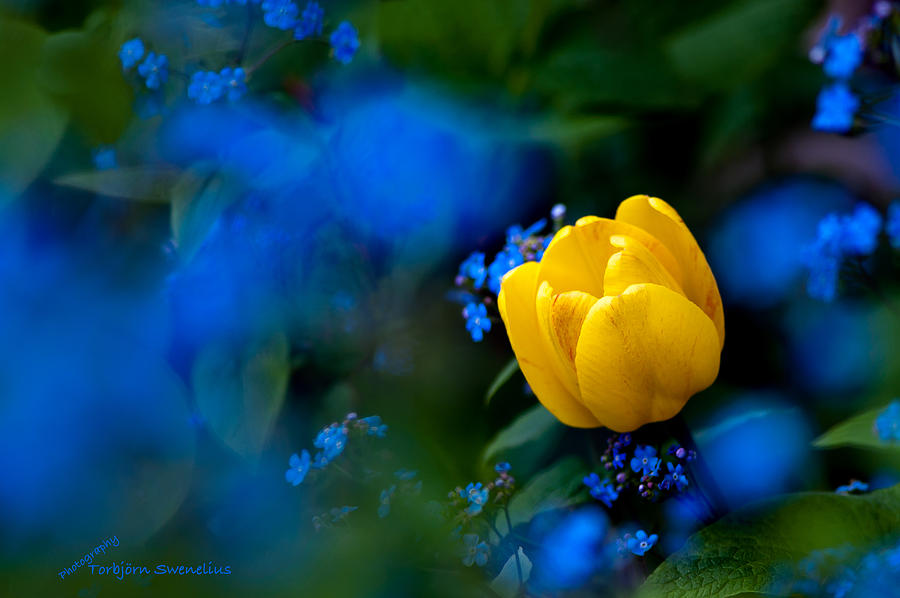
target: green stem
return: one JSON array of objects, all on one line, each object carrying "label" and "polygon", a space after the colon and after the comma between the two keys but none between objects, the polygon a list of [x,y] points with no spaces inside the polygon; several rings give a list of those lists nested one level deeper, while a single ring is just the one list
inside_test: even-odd
[{"label": "green stem", "polygon": [[[514,552],[520,591],[523,589],[524,585],[522,570],[519,555],[519,549],[518,545],[514,543]],[[513,528],[508,510],[507,505],[503,505],[502,509],[506,520],[509,534],[513,534]]]},{"label": "green stem", "polygon": [[261,67],[266,62],[276,54],[283,49],[295,42],[291,40],[279,45],[271,49],[265,54],[255,63],[251,66],[245,69],[248,76]]},{"label": "green stem", "polygon": [[252,2],[247,2],[247,19],[243,38],[240,50],[238,55],[237,64],[240,65],[243,61],[246,55],[249,45],[250,38],[253,27],[255,21]]}]

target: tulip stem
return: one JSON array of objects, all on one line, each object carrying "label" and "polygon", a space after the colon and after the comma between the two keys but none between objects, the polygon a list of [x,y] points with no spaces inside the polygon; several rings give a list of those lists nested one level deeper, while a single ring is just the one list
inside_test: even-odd
[{"label": "tulip stem", "polygon": [[681,413],[669,421],[670,429],[678,443],[687,449],[695,452],[696,458],[691,462],[690,466],[694,474],[697,488],[702,497],[710,509],[713,521],[722,517],[727,511],[727,503],[706,462],[696,443],[694,438]]}]

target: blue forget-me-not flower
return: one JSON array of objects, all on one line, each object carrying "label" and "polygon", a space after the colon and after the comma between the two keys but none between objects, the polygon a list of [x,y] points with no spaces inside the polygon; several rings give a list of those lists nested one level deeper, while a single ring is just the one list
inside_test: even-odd
[{"label": "blue forget-me-not flower", "polygon": [[294,38],[297,40],[302,40],[315,35],[320,35],[322,31],[324,11],[315,0],[308,2],[302,13],[300,20],[294,31]]},{"label": "blue forget-me-not flower", "polygon": [[840,81],[822,89],[817,97],[817,110],[812,122],[812,127],[817,130],[826,132],[843,133],[849,131],[853,123],[854,115],[860,106],[860,102],[847,85]]},{"label": "blue forget-me-not flower", "polygon": [[638,445],[635,450],[635,454],[630,463],[632,471],[636,472],[640,472],[644,475],[653,475],[658,469],[660,461],[656,456],[657,452],[653,446]]},{"label": "blue forget-me-not flower", "polygon": [[487,269],[485,265],[485,253],[475,251],[460,265],[459,272],[459,276],[462,280],[467,279],[471,279],[475,289],[481,289],[487,277]]},{"label": "blue forget-me-not flower", "polygon": [[119,52],[119,56],[123,69],[127,70],[133,67],[143,58],[145,50],[143,42],[140,38],[134,38],[125,42],[121,47]]},{"label": "blue forget-me-not flower", "polygon": [[271,27],[283,30],[288,30],[296,26],[299,9],[295,2],[288,0],[264,0],[261,5],[265,24]]},{"label": "blue forget-me-not flower", "polygon": [[330,37],[330,44],[333,49],[334,57],[337,61],[346,64],[350,63],[360,46],[357,30],[348,21],[342,21],[332,33]]},{"label": "blue forget-me-not flower", "polygon": [[491,330],[491,322],[488,316],[485,304],[468,303],[463,310],[463,316],[466,320],[466,328],[475,342],[480,342],[483,338],[483,333]]},{"label": "blue forget-me-not flower", "polygon": [[668,472],[660,484],[664,489],[668,489],[674,485],[677,490],[680,491],[684,490],[689,484],[688,480],[683,470],[682,464],[674,465],[670,462],[667,465]]},{"label": "blue forget-me-not flower", "polygon": [[463,544],[464,544],[462,561],[465,566],[469,567],[476,563],[480,567],[486,565],[490,552],[489,546],[484,542],[479,540],[479,536],[475,534],[467,534],[463,536]]},{"label": "blue forget-me-not flower", "polygon": [[242,68],[239,67],[235,68],[224,68],[219,74],[220,80],[223,87],[223,94],[228,101],[235,101],[241,98],[246,92],[246,71]]},{"label": "blue forget-me-not flower", "polygon": [[459,493],[461,497],[467,500],[468,504],[466,511],[469,515],[478,515],[482,510],[489,497],[489,492],[488,488],[483,488],[482,482],[476,483],[469,483],[465,489],[460,489]]},{"label": "blue forget-me-not flower", "polygon": [[656,534],[648,535],[643,529],[636,532],[635,536],[631,537],[626,540],[626,547],[634,554],[638,556],[642,556],[655,545],[658,539],[658,535]]},{"label": "blue forget-me-not flower", "polygon": [[347,429],[343,426],[335,423],[326,427],[319,433],[314,441],[314,446],[322,450],[322,456],[326,463],[333,460],[342,453],[346,445],[347,437]]},{"label": "blue forget-me-not flower", "polygon": [[488,268],[488,284],[490,291],[496,295],[501,291],[501,281],[504,275],[514,268],[524,263],[524,257],[518,247],[511,245],[507,245],[495,258]]},{"label": "blue forget-me-not flower", "polygon": [[825,43],[826,54],[823,64],[823,69],[826,75],[835,79],[849,79],[862,61],[862,44],[858,36],[854,32],[844,35],[832,35]]},{"label": "blue forget-me-not flower", "polygon": [[289,460],[290,468],[285,472],[286,481],[296,486],[303,482],[310,468],[311,460],[309,452],[304,449],[300,455],[292,454]]},{"label": "blue forget-me-not flower", "polygon": [[150,52],[142,63],[138,67],[138,72],[141,77],[145,79],[145,83],[147,88],[154,90],[158,89],[160,85],[168,80],[168,59],[165,55]]},{"label": "blue forget-me-not flower", "polygon": [[845,257],[865,257],[875,252],[882,223],[882,216],[868,204],[860,203],[850,215],[829,214],[819,222],[816,238],[812,244],[804,248],[803,257],[809,272],[807,291],[811,297],[825,301],[831,301],[835,297],[841,263]]},{"label": "blue forget-me-not flower", "polygon": [[188,98],[193,100],[198,104],[203,105],[210,104],[222,97],[224,90],[223,81],[218,73],[211,71],[198,71],[193,74],[190,81],[187,92]]}]

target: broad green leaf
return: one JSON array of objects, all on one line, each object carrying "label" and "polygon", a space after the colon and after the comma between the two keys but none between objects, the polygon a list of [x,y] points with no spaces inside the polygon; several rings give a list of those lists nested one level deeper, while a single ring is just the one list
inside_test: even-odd
[{"label": "broad green leaf", "polygon": [[874,424],[876,419],[886,406],[866,411],[856,415],[838,424],[813,441],[813,446],[820,448],[834,448],[842,446],[854,446],[866,448],[900,449],[900,443],[886,443],[877,436],[874,429]]},{"label": "broad green leaf", "polygon": [[491,384],[485,395],[485,406],[489,405],[490,401],[496,393],[518,370],[518,363],[516,359],[512,358],[497,375]]},{"label": "broad green leaf", "polygon": [[68,110],[73,122],[81,129],[92,144],[113,143],[120,137],[131,118],[133,93],[122,72],[117,55],[118,47],[110,37],[112,28],[107,18],[93,19],[94,25],[90,30],[66,31],[49,35],[43,47],[42,60],[38,76],[44,88]]},{"label": "broad green leaf", "polygon": [[158,202],[166,202],[170,200],[177,183],[181,180],[182,172],[172,167],[139,166],[141,167],[126,167],[108,170],[97,170],[67,174],[53,181],[57,184],[116,198],[139,201]]},{"label": "broad green leaf", "polygon": [[[497,576],[490,584],[491,589],[497,594],[503,598],[512,598],[517,595],[520,586],[528,581],[532,568],[532,562],[525,554],[520,545],[515,553],[510,556]],[[521,584],[520,581],[520,570],[521,572]]]},{"label": "broad green leaf", "polygon": [[691,25],[672,36],[665,45],[666,52],[678,74],[689,80],[701,83],[709,89],[723,89],[751,79],[782,56],[786,47],[794,44],[818,5],[810,0],[740,0],[731,3],[708,19]]},{"label": "broad green leaf", "polygon": [[727,598],[746,593],[765,593],[773,590],[773,583],[790,575],[795,564],[814,551],[849,544],[862,548],[875,546],[888,539],[895,538],[900,528],[900,485],[860,496],[846,496],[829,493],[800,493],[765,501],[733,513],[693,535],[681,549],[673,554],[649,576],[638,594],[639,598],[675,598],[701,596],[709,598]]},{"label": "broad green leaf", "polygon": [[0,188],[15,194],[23,190],[41,171],[50,158],[63,135],[68,118],[67,111],[44,90],[37,77],[44,44],[47,37],[44,31],[31,25],[0,17],[0,79],[3,87],[0,93]]},{"label": "broad green leaf", "polygon": [[538,404],[526,411],[505,428],[498,433],[485,449],[482,460],[486,463],[510,450],[539,439],[544,440],[553,439],[564,431],[562,424],[540,404]]},{"label": "broad green leaf", "polygon": [[[538,514],[543,512],[567,507],[583,501],[587,491],[583,484],[583,477],[588,473],[582,462],[577,457],[566,457],[535,476],[513,496],[508,507],[510,520],[513,526],[530,521]],[[505,534],[509,531],[504,514],[499,514],[495,523],[500,532]]]},{"label": "broad green leaf", "polygon": [[215,342],[205,347],[197,357],[192,370],[192,382],[198,408],[213,432],[228,446],[244,457],[253,458],[261,451],[284,400],[290,371],[288,342],[283,334],[277,333],[243,348],[234,347],[227,344]]}]

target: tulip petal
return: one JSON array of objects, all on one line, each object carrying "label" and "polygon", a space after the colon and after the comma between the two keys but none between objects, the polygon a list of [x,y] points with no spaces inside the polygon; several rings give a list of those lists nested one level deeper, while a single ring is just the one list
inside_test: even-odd
[{"label": "tulip petal", "polygon": [[539,286],[536,302],[538,322],[543,339],[547,346],[547,351],[551,356],[556,373],[571,394],[577,397],[580,396],[575,368],[575,358],[577,343],[583,322],[591,308],[598,299],[590,294],[578,291],[556,294],[551,286],[545,281]]},{"label": "tulip petal", "polygon": [[699,306],[714,321],[719,337],[720,349],[724,342],[724,318],[722,302],[715,279],[704,255],[695,239],[675,209],[661,199],[640,195],[628,198],[620,204],[616,214],[616,220],[629,223],[646,231],[665,244],[679,262],[683,275],[681,285],[687,298]]},{"label": "tulip petal", "polygon": [[609,258],[620,249],[610,244],[610,237],[617,235],[626,235],[642,243],[669,272],[676,281],[681,281],[681,270],[677,261],[662,242],[654,238],[649,233],[627,223],[593,216],[579,219],[575,226],[567,226],[559,231],[544,253],[541,263],[540,281],[547,280],[556,292],[584,291],[598,298],[604,295],[603,281]]},{"label": "tulip petal", "polygon": [[708,387],[715,379],[719,369],[720,349],[718,332],[712,321],[698,306],[677,292],[655,284],[635,284],[620,295],[601,298],[591,309],[583,325],[576,352],[576,367],[582,401],[604,425],[618,432],[631,431],[647,423],[668,419],[677,414],[692,395]]},{"label": "tulip petal", "polygon": [[632,238],[624,235],[615,235],[610,238],[610,244],[622,249],[612,255],[609,259],[604,278],[604,294],[608,296],[620,294],[633,284],[646,283],[659,284],[682,294],[681,287],[671,274],[643,244]]},{"label": "tulip petal", "polygon": [[566,425],[583,428],[598,427],[600,423],[566,388],[556,374],[538,323],[536,307],[537,278],[540,264],[528,261],[504,275],[498,300],[498,306],[507,331],[510,342],[524,376],[539,400],[553,415]]}]

